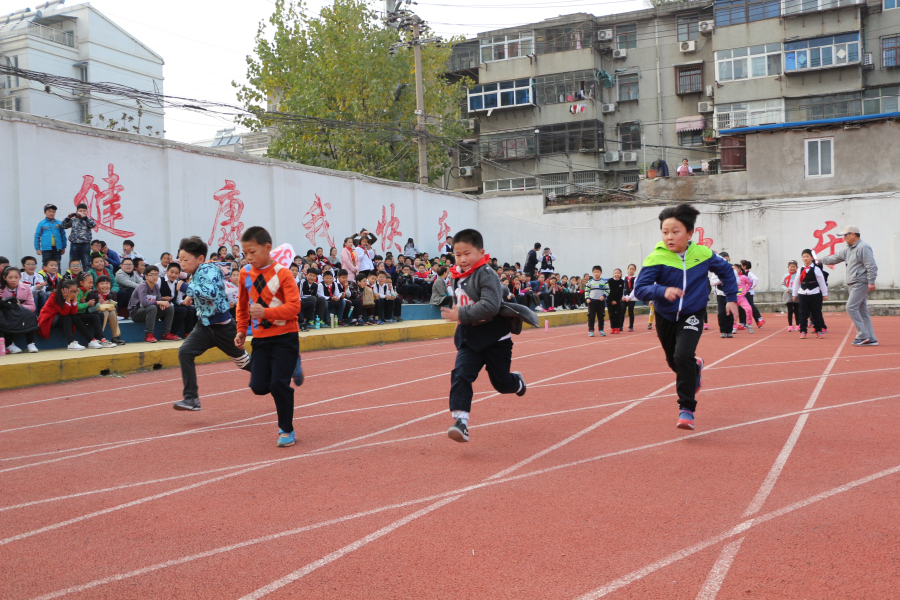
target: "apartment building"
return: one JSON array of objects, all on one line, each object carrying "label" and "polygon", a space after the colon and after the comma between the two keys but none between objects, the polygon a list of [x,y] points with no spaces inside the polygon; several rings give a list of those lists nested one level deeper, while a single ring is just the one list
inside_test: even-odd
[{"label": "apartment building", "polygon": [[657,160],[665,160],[672,171],[686,157],[697,175],[746,168],[743,139],[719,133],[739,128],[834,117],[897,111],[900,55],[900,0],[717,0],[710,2],[684,1],[644,10],[599,17],[582,12],[521,27],[488,32],[455,47],[449,70],[453,76],[469,76],[477,83],[469,88],[466,112],[472,133],[459,155],[458,171],[451,169],[452,188],[486,192],[542,189],[548,196],[577,192],[600,192],[633,182]]},{"label": "apartment building", "polygon": [[[22,9],[0,19],[0,62],[17,68],[73,78],[87,83],[93,81],[111,82],[147,91],[163,92],[163,58],[88,3],[65,7],[64,0],[51,0],[41,4],[37,10]],[[86,86],[73,91],[46,89],[39,83],[11,75],[0,78],[0,109],[15,110],[50,118],[105,127],[111,118],[119,122],[117,127],[138,128],[137,133],[161,136],[164,131],[163,108],[156,106],[138,106],[134,101],[98,94]]]}]

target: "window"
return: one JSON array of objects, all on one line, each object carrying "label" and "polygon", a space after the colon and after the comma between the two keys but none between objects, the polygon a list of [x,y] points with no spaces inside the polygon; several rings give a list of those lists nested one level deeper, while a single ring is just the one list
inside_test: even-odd
[{"label": "window", "polygon": [[690,15],[692,16],[678,17],[677,22],[677,39],[679,42],[699,39],[700,35],[699,30],[699,24],[697,15]]},{"label": "window", "polygon": [[678,133],[680,146],[699,146],[703,144],[703,136],[702,131],[684,131]]},{"label": "window", "polygon": [[900,66],[900,43],[900,36],[895,37],[885,38],[882,39],[882,64],[884,68],[895,68]]},{"label": "window", "polygon": [[616,27],[617,44],[617,48],[620,49],[636,48],[637,44],[637,25],[633,23],[634,24],[620,25]]},{"label": "window", "polygon": [[[20,78],[16,76],[7,75],[7,89],[19,88],[20,84]],[[9,59],[13,68],[18,69],[19,65],[18,56],[14,56]]]},{"label": "window", "polygon": [[621,101],[639,100],[639,74],[626,74],[617,76],[618,92],[618,100]]},{"label": "window", "polygon": [[833,176],[833,138],[823,138],[819,139],[809,139],[805,140],[805,163],[806,167],[805,178],[810,178],[829,177]]},{"label": "window", "polygon": [[556,195],[567,194],[570,190],[568,182],[569,177],[569,173],[557,173],[555,174],[550,174],[542,175],[540,179],[540,184],[542,192],[547,196]]},{"label": "window", "polygon": [[720,82],[780,75],[782,63],[780,43],[773,43],[721,51],[716,51],[716,79]]},{"label": "window", "polygon": [[785,121],[782,99],[767,100],[727,104],[720,104],[715,106],[715,128],[718,130],[783,123]]},{"label": "window", "polygon": [[585,121],[541,126],[538,135],[538,151],[539,155],[585,151],[594,151],[602,149],[602,124],[596,120],[589,120]]},{"label": "window", "polygon": [[483,182],[484,192],[503,191],[520,191],[537,188],[535,178],[515,178],[513,179],[507,179],[487,181]]},{"label": "window", "polygon": [[586,70],[536,77],[534,81],[535,96],[538,105],[546,105],[559,103],[572,102],[584,99],[594,99],[597,87],[596,82],[596,71],[590,70]]},{"label": "window", "polygon": [[765,19],[776,18],[781,15],[781,4],[780,0],[766,0],[761,2],[752,2],[748,4],[747,19],[748,22],[753,22]]},{"label": "window", "polygon": [[786,73],[823,68],[836,67],[859,62],[859,32],[853,33],[785,43],[784,69]]},{"label": "window", "polygon": [[620,145],[622,151],[630,151],[639,150],[641,147],[641,126],[638,124],[619,125],[619,135],[621,143]]},{"label": "window", "polygon": [[900,96],[900,86],[894,85],[878,88],[873,88],[867,89],[862,92],[862,110],[863,114],[867,115],[898,112],[898,96]]},{"label": "window", "polygon": [[824,96],[794,99],[786,99],[787,122],[797,122],[853,116],[860,116],[862,112],[862,103],[860,91]]},{"label": "window", "polygon": [[82,65],[78,67],[79,71],[79,80],[83,82],[89,82],[88,75],[88,65]]},{"label": "window", "polygon": [[520,33],[497,36],[480,40],[482,62],[490,62],[526,56],[533,54],[534,44],[533,32],[522,32]]},{"label": "window", "polygon": [[[715,22],[717,27],[721,27],[779,17],[781,13],[781,0],[715,0]],[[793,0],[785,0],[789,3]],[[821,0],[825,1],[835,1],[833,0]]]},{"label": "window", "polygon": [[900,0],[884,0],[884,8],[885,10],[890,9],[892,9],[900,7]]},{"label": "window", "polygon": [[695,65],[679,66],[675,66],[676,80],[676,94],[687,94],[700,92],[703,90],[702,73],[702,64],[693,64]]},{"label": "window", "polygon": [[471,166],[475,166],[477,162],[477,149],[474,144],[460,144],[459,161],[459,167]]},{"label": "window", "polygon": [[590,22],[572,26],[542,29],[535,32],[535,45],[537,54],[547,54],[571,50],[578,50],[592,47],[594,27]]},{"label": "window", "polygon": [[474,112],[494,109],[527,105],[533,105],[532,79],[521,79],[519,80],[507,81],[476,86],[468,90],[468,112]]},{"label": "window", "polygon": [[489,135],[482,135],[479,140],[480,155],[482,159],[491,160],[514,160],[527,158],[535,156],[533,129],[526,130],[512,131]]},{"label": "window", "polygon": [[89,104],[87,103],[79,103],[79,111],[80,123],[86,124],[90,124],[89,115],[90,115]]},{"label": "window", "polygon": [[785,0],[784,12],[786,16],[810,13],[839,7],[850,6],[856,4],[864,4],[865,0]]}]

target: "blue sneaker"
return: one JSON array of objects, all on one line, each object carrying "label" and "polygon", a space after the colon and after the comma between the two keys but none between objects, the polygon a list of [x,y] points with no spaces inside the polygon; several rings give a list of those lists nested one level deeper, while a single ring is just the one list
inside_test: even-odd
[{"label": "blue sneaker", "polygon": [[682,409],[681,408],[679,418],[677,424],[677,428],[682,429],[690,430],[694,430],[694,412]]},{"label": "blue sneaker", "polygon": [[697,367],[698,369],[697,373],[696,386],[696,392],[699,392],[702,386],[702,371],[704,366],[704,362],[702,358],[696,358]]},{"label": "blue sneaker", "polygon": [[285,433],[281,430],[279,430],[279,437],[277,443],[277,447],[287,447],[291,446],[295,444],[296,440],[295,432]]},{"label": "blue sneaker", "polygon": [[301,357],[299,355],[297,361],[292,377],[295,386],[300,387],[303,383],[304,379],[301,361]]}]

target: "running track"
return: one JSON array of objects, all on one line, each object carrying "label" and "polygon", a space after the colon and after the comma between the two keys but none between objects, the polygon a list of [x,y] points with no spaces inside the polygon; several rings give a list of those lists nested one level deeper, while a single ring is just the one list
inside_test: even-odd
[{"label": "running track", "polygon": [[297,394],[297,446],[277,450],[272,400],[249,394],[246,374],[223,364],[200,366],[203,411],[183,414],[170,408],[180,395],[179,371],[170,370],[44,386],[0,393],[0,598],[292,598],[495,598],[536,599],[895,598],[900,580],[900,359],[900,319],[875,318],[881,346],[853,349],[849,318],[828,313],[829,335],[801,341],[774,315],[763,329],[725,341],[712,331],[700,343],[707,364],[694,433],[677,430],[673,381],[655,337],[640,320],[634,333],[588,339],[583,326],[527,331],[516,339],[513,365],[530,383],[526,397],[493,395],[485,374],[477,383],[468,445],[448,440],[447,392],[455,352],[449,339],[305,354],[306,382]]}]

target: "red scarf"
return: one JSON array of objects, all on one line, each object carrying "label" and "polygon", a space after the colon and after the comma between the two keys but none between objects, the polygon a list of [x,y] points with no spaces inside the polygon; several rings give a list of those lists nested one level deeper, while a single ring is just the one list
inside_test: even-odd
[{"label": "red scarf", "polygon": [[485,254],[478,262],[465,272],[461,272],[458,265],[453,267],[451,270],[451,276],[455,279],[459,279],[467,277],[471,275],[477,269],[482,266],[486,264],[491,260],[490,255]]}]

